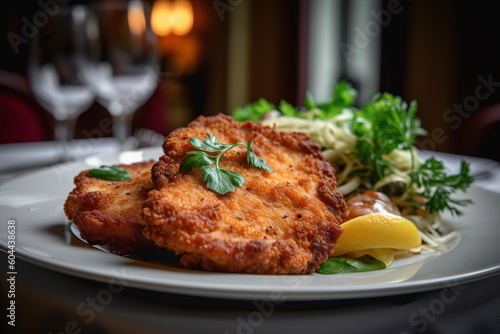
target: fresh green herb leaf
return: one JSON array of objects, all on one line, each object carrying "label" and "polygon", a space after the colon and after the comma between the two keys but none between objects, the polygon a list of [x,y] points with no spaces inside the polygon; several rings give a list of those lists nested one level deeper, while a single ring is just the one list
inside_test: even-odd
[{"label": "fresh green herb leaf", "polygon": [[346,107],[352,106],[356,103],[357,91],[353,88],[351,84],[344,80],[338,83],[334,88],[334,94],[333,98],[332,103]]},{"label": "fresh green herb leaf", "polygon": [[255,122],[261,120],[264,115],[268,112],[277,108],[270,102],[262,98],[257,101],[253,103],[245,105],[244,107],[240,107],[236,108],[233,112],[233,116],[237,121],[242,122],[247,120],[251,120]]},{"label": "fresh green herb leaf", "polygon": [[443,163],[432,157],[421,164],[417,170],[409,173],[411,180],[411,184],[416,184],[421,190],[419,195],[429,198],[426,207],[430,213],[436,213],[445,210],[449,210],[454,216],[459,216],[463,213],[457,207],[472,204],[472,200],[458,200],[451,198],[451,195],[458,190],[464,191],[472,183],[473,179],[469,174],[469,164],[463,160],[461,163],[461,169],[459,173],[455,175],[446,175]]},{"label": "fresh green herb leaf", "polygon": [[285,116],[294,117],[300,117],[300,113],[299,112],[293,105],[284,100],[281,100],[280,103],[278,110]]},{"label": "fresh green herb leaf", "polygon": [[385,159],[384,156],[394,149],[396,145],[392,142],[384,142],[382,138],[379,137],[379,135],[375,135],[373,139],[359,138],[356,143],[356,147],[352,154],[363,160],[367,165],[371,167],[373,171],[373,175],[370,180],[371,183],[375,183],[383,178],[385,174],[385,168],[393,166],[393,163]]},{"label": "fresh green herb leaf", "polygon": [[323,103],[316,103],[313,98],[311,93],[307,91],[304,103],[305,107],[309,110],[316,110],[311,114],[304,114],[291,104],[284,100],[280,101],[279,107],[277,109],[274,104],[262,98],[253,103],[237,108],[233,111],[233,116],[237,121],[241,121],[251,120],[256,122],[261,120],[264,115],[270,111],[275,110],[285,116],[304,118],[310,118],[327,119],[341,113],[343,109],[354,105],[357,94],[356,90],[350,84],[345,81],[341,81],[335,86],[332,99]]},{"label": "fresh green herb leaf", "polygon": [[362,113],[371,122],[374,129],[382,134],[386,139],[390,139],[394,141],[398,144],[398,148],[405,150],[410,150],[417,136],[422,136],[428,133],[421,127],[420,120],[416,117],[417,105],[415,101],[411,101],[410,106],[400,98],[387,93],[375,95],[375,98],[363,108]]},{"label": "fresh green herb leaf", "polygon": [[308,110],[312,110],[314,109],[318,111],[314,114],[314,118],[324,119],[328,119],[337,115],[341,113],[344,108],[350,107],[354,105],[357,94],[356,90],[350,84],[345,81],[342,81],[335,85],[332,99],[326,102],[322,103],[316,103],[313,98],[311,94],[307,92],[304,104]]},{"label": "fresh green herb leaf", "polygon": [[[232,144],[223,144],[218,141],[212,133],[208,133],[206,139],[202,141],[194,136],[190,138],[191,144],[202,151],[192,151],[188,152],[186,157],[181,163],[179,169],[182,172],[189,172],[194,168],[201,167],[202,177],[202,181],[207,183],[207,187],[218,193],[223,194],[235,190],[235,186],[242,186],[244,183],[244,177],[239,173],[223,169],[219,167],[219,160],[224,153],[235,146],[241,145],[247,147],[247,161],[250,166],[260,169],[265,169],[271,172],[273,171],[268,165],[265,160],[256,156],[252,149],[252,140],[249,140],[248,145],[240,142]],[[218,156],[211,156],[204,152],[219,152]]]},{"label": "fresh green herb leaf", "polygon": [[180,167],[180,171],[186,172],[188,173],[194,168],[211,165],[215,161],[215,157],[210,156],[203,152],[199,151],[191,151],[187,153],[187,157],[181,162]]},{"label": "fresh green herb leaf", "polygon": [[127,171],[122,168],[118,167],[106,166],[101,166],[101,167],[97,169],[93,169],[89,170],[89,174],[94,177],[100,179],[112,181],[121,181],[129,179],[132,177]]},{"label": "fresh green herb leaf", "polygon": [[222,194],[235,190],[235,186],[242,186],[244,183],[244,177],[239,173],[223,169],[216,166],[204,166],[201,168],[202,174],[202,181],[207,183],[207,187],[213,190]]},{"label": "fresh green herb leaf", "polygon": [[320,268],[316,270],[316,273],[327,275],[332,274],[352,273],[378,270],[385,269],[386,267],[385,263],[369,255],[364,255],[364,256],[354,259],[342,257],[329,257],[325,263],[321,264]]},{"label": "fresh green herb leaf", "polygon": [[207,138],[202,141],[199,139],[195,137],[191,137],[190,140],[191,143],[194,147],[199,149],[203,151],[212,152],[218,152],[222,150],[228,146],[228,145],[223,144],[218,141],[213,134],[209,133],[208,135],[207,133]]},{"label": "fresh green herb leaf", "polygon": [[443,163],[435,159],[435,157],[431,157],[424,162],[418,169],[417,171],[410,173],[411,181],[419,187],[427,188],[431,187],[435,180],[444,179],[446,175]]},{"label": "fresh green herb leaf", "polygon": [[411,150],[416,137],[421,135],[425,135],[426,131],[420,126],[420,120],[415,116],[417,108],[416,102],[412,102],[409,107],[401,98],[387,93],[382,94],[378,94],[360,110],[353,110],[354,116],[351,126],[351,129],[358,137],[355,151],[354,149],[353,154],[361,159],[373,169],[373,176],[369,182],[375,183],[386,176],[386,168],[393,165],[384,157],[395,149],[406,150]]},{"label": "fresh green herb leaf", "polygon": [[268,172],[273,172],[273,171],[269,166],[265,160],[256,156],[254,152],[252,151],[252,147],[253,141],[249,140],[247,148],[247,161],[250,166],[255,167],[261,170],[264,169],[270,171]]}]

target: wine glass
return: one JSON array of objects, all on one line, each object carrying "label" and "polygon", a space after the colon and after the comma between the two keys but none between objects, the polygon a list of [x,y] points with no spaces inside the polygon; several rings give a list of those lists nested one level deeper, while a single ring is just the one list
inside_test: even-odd
[{"label": "wine glass", "polygon": [[87,78],[88,82],[93,88],[97,96],[97,101],[108,110],[113,120],[113,134],[120,144],[122,150],[133,148],[134,144],[131,135],[133,114],[152,94],[157,86],[159,74],[158,67],[158,57],[156,47],[156,36],[151,29],[150,18],[150,7],[147,3],[136,0],[125,2],[105,2],[96,4],[92,8],[94,14],[95,22],[89,21],[87,36],[92,49],[92,56]]},{"label": "wine glass", "polygon": [[95,99],[95,95],[84,79],[84,63],[88,56],[89,49],[84,36],[90,11],[83,5],[75,5],[73,6],[61,6],[58,12],[51,17],[47,24],[31,42],[28,63],[28,77],[31,88],[35,97],[40,104],[53,115],[55,120],[54,137],[61,145],[63,152],[63,160],[70,160],[71,156],[68,145],[69,140],[74,139],[74,131],[77,118],[82,112],[89,108]]}]

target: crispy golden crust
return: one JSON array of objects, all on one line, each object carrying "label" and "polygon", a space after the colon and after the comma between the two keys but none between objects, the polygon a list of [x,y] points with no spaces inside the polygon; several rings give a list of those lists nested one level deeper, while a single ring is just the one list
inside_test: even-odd
[{"label": "crispy golden crust", "polygon": [[130,172],[132,178],[124,181],[109,181],[97,179],[89,175],[87,170],[82,172],[73,180],[76,186],[69,195],[64,206],[65,215],[78,226],[82,238],[91,244],[106,244],[111,251],[122,255],[154,249],[156,247],[153,242],[145,238],[142,233],[141,215],[142,207],[148,193],[153,187],[151,179],[151,168],[154,162],[150,161],[126,165],[116,165]]},{"label": "crispy golden crust", "polygon": [[[181,255],[181,265],[190,268],[202,268],[213,271],[270,274],[302,274],[311,273],[332,254],[335,243],[342,231],[339,225],[343,220],[344,200],[336,188],[334,170],[330,163],[323,158],[318,145],[303,133],[279,133],[270,128],[252,122],[238,123],[231,117],[223,115],[212,117],[199,117],[185,128],[179,128],[167,136],[163,146],[165,154],[152,168],[152,178],[156,189],[150,192],[144,208],[144,235],[160,246]],[[208,189],[202,180],[200,169],[194,169],[189,173],[179,172],[179,166],[188,151],[195,150],[188,139],[193,136],[203,140],[207,133],[213,133],[221,143],[247,142],[253,140],[253,149],[256,155],[265,159],[274,172],[262,171],[246,165],[246,149],[240,146],[226,152],[220,161],[220,167],[241,173],[245,179],[245,184],[232,192],[222,195]]]}]

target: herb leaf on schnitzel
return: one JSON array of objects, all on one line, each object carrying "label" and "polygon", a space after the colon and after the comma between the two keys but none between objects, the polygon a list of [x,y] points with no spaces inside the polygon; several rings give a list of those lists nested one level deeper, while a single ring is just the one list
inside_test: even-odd
[{"label": "herb leaf on schnitzel", "polygon": [[273,172],[273,171],[269,166],[265,160],[256,156],[251,147],[252,147],[253,140],[249,140],[247,150],[247,161],[249,165],[257,168],[261,170],[264,169],[270,171],[268,172]]},{"label": "herb leaf on schnitzel", "polygon": [[[201,167],[202,177],[202,181],[207,183],[208,188],[222,194],[235,190],[235,186],[242,186],[245,180],[243,176],[239,173],[223,169],[219,167],[219,161],[222,155],[230,149],[239,145],[247,147],[247,161],[249,166],[267,170],[272,172],[272,170],[264,159],[258,157],[252,150],[252,140],[249,140],[248,145],[241,142],[230,144],[224,144],[218,141],[212,133],[208,133],[203,141],[195,137],[191,137],[190,141],[193,146],[201,151],[191,151],[186,153],[187,155],[181,163],[179,169],[180,171],[188,173],[194,168]],[[218,156],[211,156],[202,151],[210,152],[219,152]]]},{"label": "herb leaf on schnitzel", "polygon": [[127,180],[131,178],[131,175],[125,170],[123,168],[107,166],[101,166],[101,167],[97,169],[93,169],[89,170],[89,175],[90,175],[98,179],[106,180],[111,181],[122,181]]},{"label": "herb leaf on schnitzel", "polygon": [[244,183],[244,177],[239,173],[223,169],[216,166],[203,166],[201,170],[202,172],[202,181],[207,182],[207,187],[222,194],[235,190],[235,186],[242,186]]},{"label": "herb leaf on schnitzel", "polygon": [[229,148],[233,145],[229,144],[223,144],[217,140],[213,134],[212,133],[208,133],[206,139],[202,141],[199,139],[195,137],[191,137],[190,140],[191,144],[195,147],[203,151],[212,152],[219,152],[225,149],[225,148]]},{"label": "herb leaf on schnitzel", "polygon": [[189,172],[194,168],[211,165],[215,160],[215,157],[210,156],[203,152],[199,151],[189,151],[191,152],[187,152],[187,156],[182,162],[180,166],[180,170],[182,171]]}]

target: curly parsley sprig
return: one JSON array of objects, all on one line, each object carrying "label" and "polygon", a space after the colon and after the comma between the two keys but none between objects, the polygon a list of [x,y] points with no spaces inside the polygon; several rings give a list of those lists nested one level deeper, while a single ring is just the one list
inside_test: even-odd
[{"label": "curly parsley sprig", "polygon": [[[208,133],[206,139],[202,141],[194,136],[190,138],[191,144],[201,151],[193,151],[187,152],[187,157],[180,163],[180,171],[189,173],[194,168],[201,167],[202,177],[202,181],[207,183],[207,187],[218,193],[223,194],[235,190],[235,186],[243,186],[245,179],[241,174],[236,172],[227,170],[219,167],[219,161],[222,155],[227,151],[239,145],[247,147],[247,162],[249,166],[255,167],[261,170],[264,169],[273,172],[265,160],[255,155],[252,149],[253,140],[249,140],[248,145],[241,142],[230,144],[224,144],[218,141],[212,133]],[[208,155],[206,152],[214,153],[219,152],[219,154],[215,156]]]},{"label": "curly parsley sprig", "polygon": [[263,98],[257,100],[242,107],[238,107],[234,110],[233,115],[236,120],[242,122],[247,120],[251,120],[256,122],[261,120],[268,112],[275,111],[284,116],[311,119],[327,119],[332,117],[341,113],[343,109],[351,107],[355,104],[355,100],[357,96],[357,91],[353,88],[351,84],[345,81],[340,81],[334,88],[334,92],[332,98],[325,102],[319,102],[315,101],[311,93],[307,92],[304,103],[304,107],[308,110],[312,110],[312,113],[305,113],[301,111],[301,108],[295,107],[290,103],[282,99],[277,107],[272,103]]},{"label": "curly parsley sprig", "polygon": [[[416,137],[428,134],[420,125],[420,120],[415,116],[417,109],[417,103],[414,101],[409,105],[399,97],[386,93],[374,95],[376,96],[360,110],[353,110],[354,116],[351,126],[352,131],[358,136],[356,148],[352,153],[364,161],[367,165],[372,167],[374,172],[372,182],[374,183],[384,178],[386,175],[385,169],[393,164],[384,157],[395,149],[412,151],[412,146],[415,141]],[[411,165],[414,169],[413,153]]]},{"label": "curly parsley sprig", "polygon": [[474,180],[469,174],[469,164],[463,160],[461,163],[461,169],[459,173],[454,175],[446,175],[443,163],[432,157],[421,164],[418,169],[409,173],[412,184],[416,184],[421,190],[418,194],[429,199],[426,206],[430,213],[436,213],[445,210],[450,211],[452,215],[459,216],[463,213],[456,207],[472,204],[472,200],[459,200],[451,198],[451,195],[458,190],[465,191]]}]

